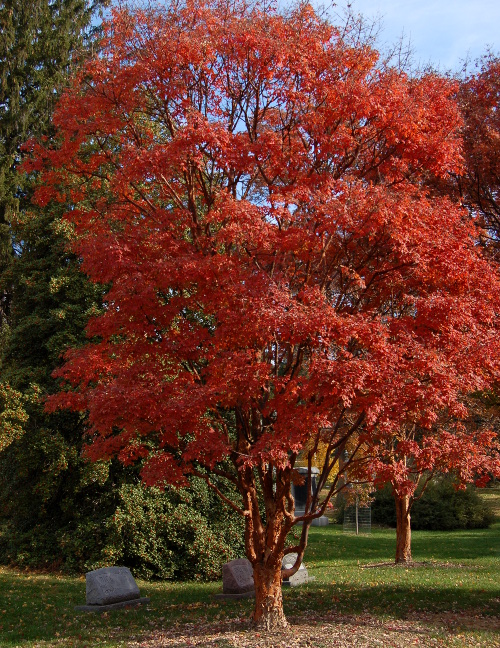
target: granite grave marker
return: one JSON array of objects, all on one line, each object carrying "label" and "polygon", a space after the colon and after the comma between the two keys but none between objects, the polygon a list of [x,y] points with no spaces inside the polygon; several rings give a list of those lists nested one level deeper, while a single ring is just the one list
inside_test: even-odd
[{"label": "granite grave marker", "polygon": [[[310,580],[313,580],[313,577],[308,577],[308,572],[304,564],[305,563],[301,563],[299,568],[297,572],[291,576],[283,580],[283,586],[287,586],[294,587],[306,583]],[[291,553],[284,556],[282,563],[282,569],[289,569],[293,567],[297,558],[297,553]]]},{"label": "granite grave marker", "polygon": [[149,602],[149,598],[140,596],[140,591],[129,569],[125,567],[106,567],[86,573],[86,605],[76,606],[75,609],[79,611],[104,611],[117,608],[124,607],[128,605],[138,605]]},{"label": "granite grave marker", "polygon": [[223,591],[221,595],[216,595],[220,597],[238,598],[254,596],[255,592],[254,590],[253,569],[251,563],[246,558],[236,559],[224,564],[222,569],[223,587]]}]

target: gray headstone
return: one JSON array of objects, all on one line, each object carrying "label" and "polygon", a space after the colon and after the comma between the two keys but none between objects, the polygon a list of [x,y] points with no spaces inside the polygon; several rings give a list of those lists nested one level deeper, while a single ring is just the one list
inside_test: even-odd
[{"label": "gray headstone", "polygon": [[[307,582],[311,579],[309,579],[307,570],[303,563],[301,563],[297,572],[293,575],[283,580],[283,586],[289,586],[294,587]],[[282,564],[282,569],[291,569],[294,565],[297,558],[297,553],[290,553],[283,557]]]},{"label": "gray headstone", "polygon": [[125,567],[107,567],[86,573],[86,601],[87,605],[105,605],[127,601],[132,601],[140,598],[140,591],[129,569]]},{"label": "gray headstone", "polygon": [[223,585],[223,594],[242,594],[254,591],[253,569],[251,563],[246,559],[236,559],[224,564],[222,569]]}]

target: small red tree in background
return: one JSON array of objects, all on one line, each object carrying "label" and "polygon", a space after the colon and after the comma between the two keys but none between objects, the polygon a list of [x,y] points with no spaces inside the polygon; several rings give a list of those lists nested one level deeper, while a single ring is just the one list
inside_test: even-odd
[{"label": "small red tree in background", "polygon": [[[468,483],[474,482],[478,485],[485,485],[491,477],[500,477],[500,459],[497,434],[491,430],[474,429],[473,420],[461,421],[448,421],[442,412],[437,422],[425,429],[412,425],[387,435],[372,433],[370,454],[373,459],[369,465],[369,477],[377,485],[391,484],[396,510],[396,543],[395,562],[407,564],[412,562],[411,545],[411,511],[414,504],[423,494],[427,486],[436,475],[451,473],[456,477],[457,487],[463,487]],[[469,409],[474,410],[474,405]]]},{"label": "small red tree in background", "polygon": [[[424,429],[416,427],[411,421],[394,435],[387,438],[375,435],[370,439],[376,443],[370,452],[377,457],[367,478],[376,477],[377,484],[390,483],[394,492],[397,514],[397,533],[396,562],[407,562],[411,560],[411,541],[410,512],[417,493],[423,494],[426,486],[435,474],[453,472],[460,486],[468,482],[485,483],[489,477],[498,477],[499,469],[497,436],[486,428],[492,423],[488,410],[498,406],[498,384],[493,390],[467,399],[467,406],[463,408],[461,423],[453,420],[444,409],[440,414],[438,423]],[[489,53],[482,58],[480,70],[468,76],[458,84],[456,98],[463,121],[461,131],[464,164],[459,173],[451,171],[443,177],[431,176],[426,179],[433,192],[449,197],[465,206],[476,229],[475,237],[486,258],[491,259],[493,271],[498,272],[500,237],[500,59]]]},{"label": "small red tree in background", "polygon": [[479,72],[468,77],[462,82],[457,96],[464,122],[463,133],[465,166],[463,175],[457,177],[456,183],[461,199],[482,231],[482,242],[498,262],[500,258],[500,99],[500,58],[488,54],[481,61],[482,65]]},{"label": "small red tree in background", "polygon": [[[67,221],[75,228],[83,269],[94,281],[109,285],[104,312],[88,325],[89,345],[71,353],[59,375],[73,388],[51,399],[49,408],[68,407],[89,411],[89,456],[95,459],[117,455],[124,462],[143,461],[142,475],[147,484],[183,483],[184,475],[199,474],[246,520],[246,555],[253,565],[256,596],[254,623],[267,629],[285,625],[281,589],[283,553],[298,552],[294,573],[303,557],[310,521],[322,514],[344,471],[367,460],[363,449],[376,431],[392,436],[410,421],[425,428],[444,407],[453,415],[463,411],[462,394],[485,387],[498,367],[498,280],[491,266],[481,259],[459,208],[446,198],[430,198],[421,178],[459,169],[458,110],[450,98],[454,85],[432,74],[414,80],[397,70],[377,65],[377,54],[364,44],[351,42],[304,5],[284,16],[275,10],[189,2],[147,12],[115,11],[100,55],[75,77],[55,116],[60,146],[50,151],[34,144],[30,169],[45,173],[38,201],[68,201]],[[306,445],[309,467],[320,442],[325,448],[316,493],[310,493],[304,514],[296,518],[291,490],[296,458]],[[318,495],[347,446],[351,460],[339,470],[324,502]],[[241,494],[239,502],[228,501],[219,489],[220,480],[229,480]],[[303,523],[299,543],[285,550],[285,541],[293,525]]]}]

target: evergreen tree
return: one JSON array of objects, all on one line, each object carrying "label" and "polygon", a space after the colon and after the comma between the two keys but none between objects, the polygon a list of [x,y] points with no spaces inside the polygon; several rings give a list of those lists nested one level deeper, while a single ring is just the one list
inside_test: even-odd
[{"label": "evergreen tree", "polygon": [[16,170],[22,158],[21,146],[29,137],[49,134],[51,114],[59,91],[90,33],[91,20],[98,6],[106,4],[106,0],[10,0],[0,0],[0,271],[3,276],[0,300],[0,316],[2,323],[8,319],[13,290],[5,281],[4,271],[12,261],[13,255],[11,231],[11,218],[22,209],[30,195],[29,183],[22,182]]},{"label": "evergreen tree", "polygon": [[[83,0],[37,0],[29,4],[24,0],[0,1],[0,264],[1,290],[0,317],[0,561],[40,567],[55,566],[81,570],[118,562],[129,564],[136,573],[149,576],[207,578],[220,571],[217,566],[241,552],[241,530],[199,485],[194,498],[180,492],[149,494],[138,485],[137,470],[120,467],[110,461],[92,465],[81,459],[84,431],[84,415],[69,413],[46,414],[43,405],[46,395],[58,390],[52,375],[66,349],[85,343],[84,329],[89,317],[100,307],[102,288],[92,285],[80,271],[78,257],[67,252],[71,232],[61,218],[66,206],[36,207],[30,200],[37,178],[16,173],[23,156],[22,144],[28,137],[52,137],[51,111],[72,67],[92,45],[90,22],[96,8],[106,0],[97,0],[93,5]],[[175,511],[168,533],[157,531],[163,519]]]},{"label": "evergreen tree", "polygon": [[[22,242],[22,253],[15,260],[9,272],[14,291],[11,313],[11,332],[5,339],[0,388],[0,515],[4,522],[0,537],[0,561],[39,567],[56,567],[81,571],[109,564],[127,564],[139,575],[148,577],[204,579],[218,577],[223,562],[242,554],[243,525],[220,504],[199,479],[193,492],[169,490],[165,493],[145,491],[139,484],[137,468],[125,468],[116,462],[89,463],[80,457],[84,438],[84,415],[69,412],[45,413],[43,403],[45,396],[57,390],[57,384],[50,374],[61,362],[61,354],[68,348],[84,344],[84,326],[100,305],[102,288],[90,283],[80,271],[78,259],[67,251],[71,232],[60,218],[57,207],[23,211],[14,223],[15,241]],[[2,453],[2,430],[7,439]]]},{"label": "evergreen tree", "polygon": [[64,348],[80,340],[90,307],[96,303],[94,289],[79,272],[76,259],[68,257],[65,250],[68,233],[61,229],[58,214],[51,210],[34,210],[29,201],[37,177],[17,172],[23,157],[22,144],[30,137],[52,136],[50,121],[53,108],[71,69],[88,49],[93,31],[91,21],[98,7],[105,4],[105,0],[31,0],[1,0],[0,5],[0,317],[2,326],[1,404],[3,426],[0,435],[1,464],[0,501],[2,517],[8,522],[2,541],[2,554],[7,559],[29,558],[54,555],[57,541],[54,529],[64,524],[73,513],[63,513],[69,493],[81,492],[86,478],[81,471],[78,446],[82,430],[78,417],[47,417],[43,411],[43,397],[53,389],[51,374]]},{"label": "evergreen tree", "polygon": [[[35,212],[23,211],[14,223],[14,241],[22,242],[22,252],[11,264],[8,274],[13,293],[10,317],[10,332],[4,341],[3,362],[1,373],[2,383],[10,388],[10,403],[20,396],[25,416],[21,434],[12,435],[11,442],[0,455],[0,468],[2,475],[2,489],[0,493],[3,514],[8,523],[3,540],[4,559],[38,564],[54,560],[59,553],[58,530],[84,511],[89,488],[95,490],[98,481],[103,488],[108,474],[100,467],[91,476],[80,457],[82,416],[46,416],[43,407],[44,397],[56,389],[51,373],[60,361],[60,355],[68,345],[82,343],[84,327],[89,315],[99,302],[99,294],[79,270],[77,260],[65,251],[67,235],[56,214],[49,210]],[[13,419],[20,411],[11,406]],[[87,514],[93,512],[87,506]]]}]

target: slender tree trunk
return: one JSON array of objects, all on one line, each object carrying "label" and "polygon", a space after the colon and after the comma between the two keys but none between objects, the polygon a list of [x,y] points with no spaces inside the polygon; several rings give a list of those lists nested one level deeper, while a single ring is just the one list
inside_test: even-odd
[{"label": "slender tree trunk", "polygon": [[396,552],[395,563],[406,563],[411,562],[412,558],[411,553],[411,533],[410,500],[409,496],[399,496],[395,494],[396,514],[397,521],[396,534]]},{"label": "slender tree trunk", "polygon": [[280,630],[288,626],[283,610],[281,565],[281,561],[275,564],[265,566],[258,564],[254,566],[254,580],[256,601],[255,602],[255,610],[253,616],[253,621],[255,628],[267,631]]}]

